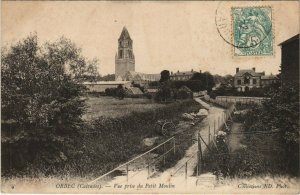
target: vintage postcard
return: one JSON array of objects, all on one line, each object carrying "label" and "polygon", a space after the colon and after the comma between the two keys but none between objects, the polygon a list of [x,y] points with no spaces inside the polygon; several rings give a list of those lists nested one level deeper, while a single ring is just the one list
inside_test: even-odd
[{"label": "vintage postcard", "polygon": [[299,145],[299,1],[1,1],[1,193],[9,193],[154,194],[300,194]]}]

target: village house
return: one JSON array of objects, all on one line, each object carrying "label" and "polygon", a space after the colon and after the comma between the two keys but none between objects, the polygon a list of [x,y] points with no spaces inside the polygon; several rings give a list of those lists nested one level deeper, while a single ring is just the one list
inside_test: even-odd
[{"label": "village house", "polygon": [[195,72],[192,68],[191,71],[186,71],[180,72],[179,70],[176,72],[175,73],[171,72],[170,76],[170,80],[174,80],[183,81],[189,80],[196,72],[196,70]]},{"label": "village house", "polygon": [[144,85],[149,82],[154,81],[158,81],[160,78],[160,74],[149,74],[141,73],[133,71],[127,71],[124,76],[124,80],[131,81],[132,81],[136,84]]},{"label": "village house", "polygon": [[282,85],[284,85],[294,83],[299,83],[299,34],[298,34],[279,44],[281,48],[281,77]]},{"label": "village house", "polygon": [[270,74],[272,75],[262,75],[261,78],[261,86],[264,87],[270,85],[279,81],[278,77],[276,75]]},{"label": "village house", "polygon": [[131,86],[131,82],[129,81],[98,81],[96,82],[84,82],[83,85],[84,85],[88,88],[90,93],[100,93],[98,94],[105,93],[106,88],[116,88],[120,85],[124,88],[129,88]]},{"label": "village house", "polygon": [[241,70],[238,68],[236,68],[236,73],[234,76],[234,87],[239,91],[248,91],[253,88],[265,87],[265,86],[269,85],[278,81],[278,78],[274,75],[265,75],[265,72],[256,72],[255,68],[249,69]]}]

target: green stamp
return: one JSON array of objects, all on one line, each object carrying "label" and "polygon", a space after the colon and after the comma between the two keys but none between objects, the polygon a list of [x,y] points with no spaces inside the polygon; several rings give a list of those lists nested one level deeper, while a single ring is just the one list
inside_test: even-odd
[{"label": "green stamp", "polygon": [[231,8],[232,13],[233,27],[233,32],[234,56],[264,56],[273,55],[273,43],[272,20],[272,7],[240,7],[238,8]]}]

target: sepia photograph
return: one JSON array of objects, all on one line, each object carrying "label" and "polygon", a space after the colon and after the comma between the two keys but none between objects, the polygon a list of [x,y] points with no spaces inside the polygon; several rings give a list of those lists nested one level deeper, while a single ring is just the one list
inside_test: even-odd
[{"label": "sepia photograph", "polygon": [[1,193],[86,194],[300,194],[299,145],[299,1],[49,1],[18,1],[3,0],[1,4]]}]

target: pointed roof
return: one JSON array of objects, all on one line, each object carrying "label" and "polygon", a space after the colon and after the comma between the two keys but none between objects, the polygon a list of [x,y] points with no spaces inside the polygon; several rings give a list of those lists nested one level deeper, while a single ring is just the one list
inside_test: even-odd
[{"label": "pointed roof", "polygon": [[239,72],[237,72],[234,76],[234,77],[238,77],[242,76],[247,73],[252,75],[253,76],[260,76],[263,74],[255,72],[253,69],[248,69],[250,70],[239,70]]},{"label": "pointed roof", "polygon": [[127,26],[124,26],[120,36],[119,39],[119,40],[122,39],[130,39],[131,40],[129,33],[126,27]]}]

